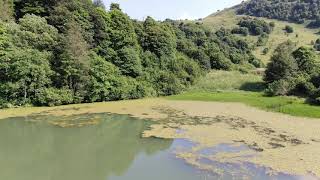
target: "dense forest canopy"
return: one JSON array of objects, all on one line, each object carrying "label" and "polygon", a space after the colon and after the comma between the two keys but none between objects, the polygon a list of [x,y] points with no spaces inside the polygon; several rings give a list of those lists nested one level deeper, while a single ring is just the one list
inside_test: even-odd
[{"label": "dense forest canopy", "polygon": [[[29,0],[0,0],[0,107],[7,107],[27,105],[49,106],[87,102],[98,102],[178,94],[193,84],[200,76],[213,69],[224,70],[238,70],[242,72],[247,72],[255,68],[265,67],[263,63],[251,53],[256,47],[265,45],[276,24],[267,22],[260,19],[248,17],[242,18],[234,29],[228,29],[222,28],[216,31],[204,26],[201,22],[177,21],[168,19],[164,21],[156,21],[152,17],[148,17],[143,21],[134,20],[124,13],[118,4],[112,4],[108,10],[101,0]],[[267,68],[265,80],[268,85],[267,94],[272,95],[301,95],[309,97],[318,103],[320,94],[318,56],[313,49],[295,47],[290,43],[284,43],[275,51]],[[281,15],[286,12],[288,19],[290,13],[299,14],[290,10],[298,4],[310,5],[314,8],[318,7],[316,1],[278,1],[254,0],[242,4],[242,11],[252,15],[269,17],[267,11],[274,15],[279,11],[274,6],[280,6],[290,9],[280,9]],[[301,19],[315,19],[317,10],[306,10]],[[243,36],[257,36],[257,42],[249,42]],[[318,39],[313,45],[317,50],[320,43]],[[263,8],[265,14],[254,14]],[[269,16],[273,18],[282,18],[278,16]],[[316,13],[311,16],[309,12]],[[264,53],[269,50],[265,48]]]},{"label": "dense forest canopy", "polygon": [[230,30],[222,29],[216,32],[206,28],[200,23],[168,20],[160,22],[149,17],[144,21],[133,20],[123,12],[118,4],[112,4],[108,11],[100,0],[31,0],[0,0],[0,103],[2,107],[18,106],[30,104],[37,105],[57,105],[75,103],[130,99],[152,96],[159,96],[177,94],[192,84],[201,74],[212,69],[221,69],[225,70],[236,69],[246,70],[262,66],[261,62],[252,55],[252,45],[232,34]]},{"label": "dense forest canopy", "polygon": [[264,17],[282,20],[289,21],[300,23],[304,23],[305,20],[316,20],[320,18],[320,0],[250,0],[246,2],[244,2],[238,11],[239,14],[243,14],[260,17]]}]

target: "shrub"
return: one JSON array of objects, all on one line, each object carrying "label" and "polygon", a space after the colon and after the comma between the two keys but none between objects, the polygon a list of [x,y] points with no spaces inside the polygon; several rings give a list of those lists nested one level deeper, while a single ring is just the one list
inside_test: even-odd
[{"label": "shrub", "polygon": [[249,35],[249,31],[247,27],[237,27],[233,29],[232,29],[231,33],[234,34],[240,34],[244,36],[248,36]]},{"label": "shrub", "polygon": [[249,60],[250,65],[251,64],[256,68],[261,68],[265,66],[261,60],[256,58],[253,58]]},{"label": "shrub", "polygon": [[275,26],[275,22],[270,22],[269,25],[270,27],[274,28]]},{"label": "shrub", "polygon": [[265,92],[267,95],[272,96],[286,95],[294,88],[292,84],[289,80],[281,79],[282,80],[275,81],[272,83],[268,84],[268,86]]},{"label": "shrub", "polygon": [[221,53],[217,53],[214,57],[212,57],[210,62],[211,64],[212,69],[225,70],[230,70],[232,65],[232,62]]},{"label": "shrub", "polygon": [[73,103],[74,98],[71,90],[67,89],[61,89],[49,88],[45,89],[37,94],[36,101],[36,105],[45,106],[55,106],[69,104]]},{"label": "shrub", "polygon": [[265,78],[264,78],[266,82],[270,83],[293,76],[297,72],[298,68],[298,66],[292,54],[294,47],[293,43],[289,41],[279,45],[271,58],[271,62],[267,65],[266,73],[265,74]]},{"label": "shrub", "polygon": [[259,37],[257,42],[257,46],[265,46],[267,44],[269,37],[267,34],[264,33],[260,36]]},{"label": "shrub", "polygon": [[256,18],[252,18],[246,17],[248,18],[244,18],[237,24],[241,27],[244,28],[244,27],[248,29],[250,33],[250,34],[255,35],[260,35],[264,33],[268,33],[267,34],[271,33],[272,29],[272,27],[266,21],[257,19]]},{"label": "shrub", "polygon": [[288,33],[293,33],[294,31],[293,27],[292,27],[288,25],[286,25],[284,30]]},{"label": "shrub", "polygon": [[264,48],[262,52],[264,55],[268,54],[269,50],[269,48]]}]

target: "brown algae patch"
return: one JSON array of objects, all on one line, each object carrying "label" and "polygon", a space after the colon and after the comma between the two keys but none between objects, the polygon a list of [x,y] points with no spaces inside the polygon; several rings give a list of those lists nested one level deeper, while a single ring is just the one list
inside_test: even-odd
[{"label": "brown algae patch", "polygon": [[[46,116],[55,116],[59,117],[85,114],[106,113],[122,114],[145,119],[151,119],[157,121],[157,124],[152,125],[151,129],[144,132],[143,137],[176,138],[184,138],[196,143],[198,146],[193,147],[191,152],[178,152],[177,156],[184,159],[191,164],[204,167],[204,165],[195,160],[204,157],[216,161],[222,162],[241,163],[246,162],[270,168],[277,172],[283,172],[301,175],[313,174],[320,178],[320,120],[306,118],[294,117],[277,113],[267,112],[238,103],[203,102],[191,101],[172,101],[158,98],[152,99],[86,104],[74,105],[47,108],[24,108],[0,110],[0,119],[4,119],[9,117]],[[217,146],[221,144],[242,144],[247,146],[249,150],[238,152],[217,153],[214,155],[207,154],[201,156],[196,152],[202,149]],[[51,124],[60,127],[81,127],[87,125],[93,125],[100,122],[94,120],[85,122],[80,121],[64,120],[51,122]]]},{"label": "brown algae patch", "polygon": [[80,121],[65,120],[59,121],[49,121],[49,124],[59,127],[64,128],[78,128],[86,126],[90,126],[99,124],[101,120],[99,119],[89,119],[91,120],[82,121],[78,122]]},{"label": "brown algae patch", "polygon": [[[144,137],[148,137],[153,136],[163,138],[185,138],[197,143],[198,145],[192,148],[191,152],[178,152],[177,156],[184,159],[189,163],[205,169],[209,168],[206,164],[202,164],[197,161],[202,157],[196,152],[200,149],[212,147],[227,143],[229,144],[240,143],[245,145],[250,149],[239,152],[224,152],[213,155],[205,155],[205,158],[215,161],[227,163],[252,163],[264,167],[270,168],[276,172],[283,172],[295,175],[307,175],[311,174],[320,177],[320,143],[315,140],[320,138],[320,121],[314,119],[298,118],[276,113],[266,112],[235,103],[215,103],[207,102],[177,101],[173,101],[165,107],[157,107],[159,111],[163,113],[168,112],[167,118],[163,119],[160,124],[153,125],[152,129],[144,132]],[[177,133],[177,129],[183,130],[182,132]]]}]

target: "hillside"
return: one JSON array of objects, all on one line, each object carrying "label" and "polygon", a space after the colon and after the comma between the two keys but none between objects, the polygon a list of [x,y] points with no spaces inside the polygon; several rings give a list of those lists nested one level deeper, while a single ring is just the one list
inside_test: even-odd
[{"label": "hillside", "polygon": [[106,8],[101,0],[39,0],[25,1],[0,0],[0,107],[8,107],[28,105],[49,106],[77,103],[82,103],[132,99],[154,96],[163,96],[177,94],[191,86],[200,76],[212,70],[240,70],[248,72],[253,69],[261,67],[262,63],[252,54],[249,44],[240,38],[227,32],[215,32],[208,29],[200,23],[169,20],[159,22],[148,16],[144,21],[133,20],[122,10],[119,4],[111,4],[110,8]]},{"label": "hillside", "polygon": [[308,20],[319,21],[313,25],[319,26],[320,1],[316,0],[249,0],[242,3],[238,9],[237,13],[240,14],[250,15],[258,17],[263,17],[281,20],[289,21],[301,24]]},{"label": "hillside", "polygon": [[[296,43],[298,47],[303,46],[313,47],[312,46],[311,42],[317,40],[318,36],[319,29],[315,28],[306,28],[309,21],[307,21],[303,24],[291,23],[286,21],[282,21],[278,20],[259,17],[258,19],[261,19],[267,22],[274,22],[275,26],[274,30],[270,33],[268,42],[265,46],[257,47],[253,52],[256,57],[260,59],[265,63],[268,62],[273,51],[279,44],[285,41],[290,40]],[[237,27],[237,23],[244,17],[247,17],[247,15],[237,15],[237,10],[242,6],[235,6],[235,7],[224,10],[213,14],[203,19],[203,22],[205,25],[215,29],[219,29],[222,27],[230,29]],[[289,34],[284,31],[286,25],[293,27],[294,33]],[[252,36],[248,36],[244,38],[254,43],[256,42],[258,37]],[[265,55],[262,53],[265,48],[269,48],[269,52]]]}]

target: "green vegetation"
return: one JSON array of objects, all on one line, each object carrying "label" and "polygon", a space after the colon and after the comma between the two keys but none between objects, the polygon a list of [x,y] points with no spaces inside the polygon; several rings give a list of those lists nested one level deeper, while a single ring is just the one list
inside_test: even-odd
[{"label": "green vegetation", "polygon": [[313,40],[314,48],[316,51],[320,51],[320,39],[318,39],[314,42]]},{"label": "green vegetation", "polygon": [[143,22],[130,19],[130,17],[123,12],[118,4],[112,4],[110,10],[106,10],[101,0],[92,1],[88,0],[25,0],[21,1],[3,0],[0,5],[0,71],[0,107],[7,107],[27,105],[50,106],[66,104],[142,98],[148,96],[163,96],[177,94],[191,85],[203,74],[213,69],[250,71],[256,67],[261,67],[262,63],[251,53],[252,48],[247,41],[232,34],[231,30],[221,29],[214,31],[204,26],[200,23],[168,20],[159,22],[149,17]]},{"label": "green vegetation", "polygon": [[256,75],[252,73],[242,73],[238,71],[212,71],[205,76],[200,78],[188,91],[195,92],[199,92],[203,91],[207,92],[228,91],[237,91],[241,90],[248,91],[263,91],[265,87],[264,88],[264,83],[262,79],[262,76]]},{"label": "green vegetation", "polygon": [[186,93],[179,95],[169,97],[169,99],[174,100],[182,100],[205,101],[228,102],[238,102],[265,110],[269,111],[278,112],[295,116],[316,118],[320,118],[320,114],[319,112],[320,108],[318,106],[314,106],[304,103],[304,99],[301,99],[293,97],[265,97],[263,93],[245,92],[216,92],[212,93],[200,92],[194,93],[196,92]]},{"label": "green vegetation", "polygon": [[[298,22],[313,20],[310,24],[315,28],[317,19],[314,14],[318,11],[319,3],[314,2],[253,0],[210,16],[199,22],[176,21],[168,19],[161,22],[148,17],[143,21],[133,20],[123,12],[118,4],[112,4],[109,10],[106,10],[101,0],[92,1],[88,0],[25,0],[21,1],[3,0],[0,5],[0,107],[7,107],[28,105],[51,106],[67,104],[132,99],[154,96],[176,95],[188,89],[188,93],[175,97],[202,97],[202,93],[207,94],[209,99],[243,102],[247,104],[274,111],[290,113],[283,109],[293,109],[298,106],[309,107],[302,98],[270,97],[265,96],[284,96],[293,95],[306,98],[309,103],[320,104],[320,76],[318,56],[311,47],[319,50],[319,39],[310,45],[311,41],[318,39],[316,29],[306,29],[305,25],[261,18],[265,17]],[[251,73],[262,73],[255,68],[262,68],[268,63],[265,78]],[[305,8],[306,15],[292,10],[299,10],[301,5]],[[268,8],[258,13],[265,6],[278,10],[270,12]],[[294,13],[293,19],[282,18]],[[245,14],[259,17],[254,17],[239,15],[235,13]],[[216,71],[214,70],[225,70],[231,72]],[[204,77],[209,71],[214,71]]]},{"label": "green vegetation", "polygon": [[247,28],[250,33],[251,34],[256,36],[258,35],[262,35],[264,33],[270,34],[272,30],[272,27],[266,21],[257,19],[255,18],[246,17],[246,18],[241,19],[238,25],[243,28]]},{"label": "green vegetation", "polygon": [[320,100],[320,95],[319,91],[320,87],[319,79],[320,75],[319,58],[313,49],[309,48],[301,47],[296,49],[293,43],[289,41],[282,44],[276,49],[266,70],[265,80],[268,85],[267,94],[272,96],[281,95],[293,95],[307,97],[310,102],[319,104]]},{"label": "green vegetation", "polygon": [[287,33],[293,33],[294,31],[293,27],[292,27],[288,25],[286,25],[284,29]]},{"label": "green vegetation", "polygon": [[[314,46],[309,42],[317,40],[319,35],[318,36],[319,29],[315,28],[306,28],[307,22],[304,24],[298,24],[274,19],[270,19],[261,17],[251,17],[251,19],[257,19],[262,20],[268,23],[272,29],[271,33],[266,35],[268,35],[268,39],[263,39],[264,40],[268,40],[261,43],[264,44],[265,42],[265,45],[256,46],[252,52],[256,58],[260,59],[264,64],[268,63],[272,55],[272,53],[280,43],[290,40],[298,45],[296,47],[304,46],[312,48]],[[235,6],[235,7],[221,11],[217,13],[211,15],[203,19],[203,24],[208,27],[215,29],[220,29],[222,26],[226,29],[232,29],[239,28],[238,23],[243,19],[249,17],[245,15],[238,15],[237,10],[242,6]],[[260,36],[248,36],[238,35],[239,37],[244,39],[250,43],[253,48],[256,45],[259,39],[263,40]],[[283,30],[286,25],[293,27],[295,33],[287,33]],[[262,53],[266,47],[269,51],[266,53]]]},{"label": "green vegetation", "polygon": [[260,17],[264,17],[288,21],[292,21],[298,23],[304,23],[305,20],[314,20],[319,17],[320,9],[320,1],[304,0],[249,0],[251,1],[244,2],[238,10],[238,14],[243,14]]},{"label": "green vegetation", "polygon": [[[295,116],[318,118],[320,118],[320,107],[311,105],[306,103],[304,98],[293,97],[287,96],[279,96],[273,97],[265,96],[264,89],[264,83],[260,75],[250,74],[242,74],[235,71],[231,72],[217,71],[213,71],[206,76],[197,83],[188,91],[182,94],[168,97],[168,99],[175,100],[184,100],[205,101],[228,102],[236,102],[243,103],[247,105],[259,108],[270,111],[283,113]],[[222,82],[229,82],[226,84]]]}]

